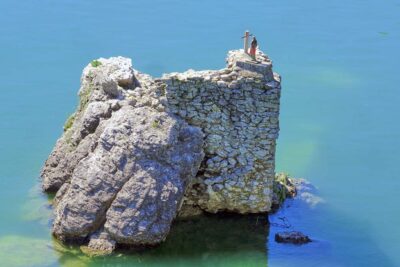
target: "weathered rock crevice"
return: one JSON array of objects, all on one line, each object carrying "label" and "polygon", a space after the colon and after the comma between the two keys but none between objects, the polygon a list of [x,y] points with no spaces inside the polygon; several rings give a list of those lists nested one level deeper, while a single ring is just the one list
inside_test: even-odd
[{"label": "weathered rock crevice", "polygon": [[279,129],[280,76],[272,71],[272,64],[268,57],[259,51],[257,63],[253,62],[241,51],[229,51],[226,68],[213,71],[192,71],[166,74],[156,79],[133,69],[130,59],[120,57],[107,59],[100,58],[96,66],[89,65],[83,70],[77,110],[66,122],[63,134],[56,144],[41,172],[44,192],[57,192],[54,201],[55,217],[53,227],[54,236],[62,240],[89,240],[89,249],[113,250],[117,244],[137,246],[157,245],[167,237],[172,222],[176,216],[188,217],[206,212],[213,213],[224,211],[246,214],[268,212],[271,208],[275,170],[275,150]]}]

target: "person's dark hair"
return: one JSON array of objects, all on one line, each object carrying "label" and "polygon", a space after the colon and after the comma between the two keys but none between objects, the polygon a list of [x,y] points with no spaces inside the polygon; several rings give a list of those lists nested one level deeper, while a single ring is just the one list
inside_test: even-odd
[{"label": "person's dark hair", "polygon": [[251,45],[252,47],[256,47],[257,45],[257,40],[255,36],[253,36],[253,41],[252,39]]}]

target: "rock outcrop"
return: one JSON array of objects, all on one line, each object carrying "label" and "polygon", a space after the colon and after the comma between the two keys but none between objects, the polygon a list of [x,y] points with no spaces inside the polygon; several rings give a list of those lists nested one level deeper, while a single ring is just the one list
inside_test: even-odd
[{"label": "rock outcrop", "polygon": [[293,198],[295,197],[297,193],[296,186],[297,179],[288,176],[290,175],[286,173],[276,173],[275,178],[273,185],[272,203],[271,210],[272,212],[278,210],[287,198]]},{"label": "rock outcrop", "polygon": [[88,248],[112,251],[117,244],[140,246],[157,244],[165,240],[173,220],[177,215],[186,216],[207,212],[227,211],[241,213],[253,213],[268,212],[271,208],[275,170],[275,148],[279,130],[280,76],[272,72],[272,64],[268,57],[259,51],[258,55],[259,63],[251,62],[243,51],[229,51],[226,68],[214,71],[189,71],[182,73],[171,73],[156,79],[132,69],[131,60],[123,57],[96,60],[96,64],[89,64],[83,71],[79,93],[79,104],[75,113],[67,120],[62,137],[58,140],[41,173],[44,192],[57,192],[54,200],[55,218],[53,226],[53,234],[63,241],[85,242],[89,240]]},{"label": "rock outcrop", "polygon": [[311,242],[311,240],[308,236],[303,234],[303,233],[296,231],[283,231],[285,232],[280,232],[275,234],[275,241],[279,243],[284,243],[299,244],[303,244]]}]

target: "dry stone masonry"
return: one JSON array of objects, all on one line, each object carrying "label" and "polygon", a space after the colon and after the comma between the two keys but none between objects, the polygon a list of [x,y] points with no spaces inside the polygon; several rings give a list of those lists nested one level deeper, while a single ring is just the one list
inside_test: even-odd
[{"label": "dry stone masonry", "polygon": [[185,203],[209,212],[228,211],[243,213],[267,212],[271,205],[271,191],[274,174],[274,160],[276,140],[279,130],[278,118],[279,114],[280,80],[278,75],[273,75],[271,61],[261,53],[258,58],[263,60],[262,64],[246,63],[243,58],[245,55],[240,51],[231,51],[228,56],[228,67],[218,71],[188,71],[184,73],[174,73],[165,75],[158,81],[164,85],[167,100],[170,111],[184,119],[191,125],[200,127],[205,135],[205,144],[204,149],[206,156],[199,173],[187,194]]},{"label": "dry stone masonry", "polygon": [[183,73],[170,73],[156,79],[132,69],[131,60],[121,57],[98,60],[99,64],[89,64],[83,71],[79,95],[80,101],[76,111],[65,123],[64,132],[46,162],[41,174],[44,191],[57,192],[54,201],[55,216],[53,230],[55,236],[63,241],[88,242],[89,249],[111,251],[119,244],[139,246],[159,244],[166,238],[175,216],[190,216],[206,212],[214,213],[224,211],[243,213],[255,213],[268,212],[271,207],[275,169],[275,150],[279,129],[280,76],[272,71],[272,63],[266,55],[258,50],[258,63],[252,62],[242,50],[229,51],[226,68],[219,70],[196,71],[190,70]]}]

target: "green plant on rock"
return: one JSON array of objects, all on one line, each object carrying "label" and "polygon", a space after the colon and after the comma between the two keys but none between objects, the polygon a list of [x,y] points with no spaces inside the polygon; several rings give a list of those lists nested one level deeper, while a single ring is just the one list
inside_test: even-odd
[{"label": "green plant on rock", "polygon": [[153,127],[151,128],[158,128],[160,126],[160,122],[157,120],[155,120],[153,121],[151,126]]},{"label": "green plant on rock", "polygon": [[286,186],[288,182],[289,176],[291,176],[287,173],[281,172],[282,173],[277,173],[275,177],[275,181],[280,183]]},{"label": "green plant on rock", "polygon": [[93,60],[92,62],[91,60],[91,66],[93,67],[97,67],[102,65],[102,63],[101,62],[97,60]]},{"label": "green plant on rock", "polygon": [[80,112],[86,109],[87,106],[89,102],[91,93],[93,92],[93,87],[92,83],[90,83],[87,88],[86,88],[82,91],[79,94],[79,104],[78,111]]},{"label": "green plant on rock", "polygon": [[285,201],[286,197],[286,192],[285,187],[278,183],[276,185],[275,183],[273,190],[276,195],[278,198],[280,204],[281,204]]},{"label": "green plant on rock", "polygon": [[68,130],[68,129],[72,127],[75,117],[75,113],[74,113],[70,115],[66,121],[63,128],[64,130],[64,132]]},{"label": "green plant on rock", "polygon": [[283,203],[287,197],[287,190],[289,175],[288,173],[277,173],[275,177],[273,188],[274,194],[278,197],[279,201],[279,203]]}]

